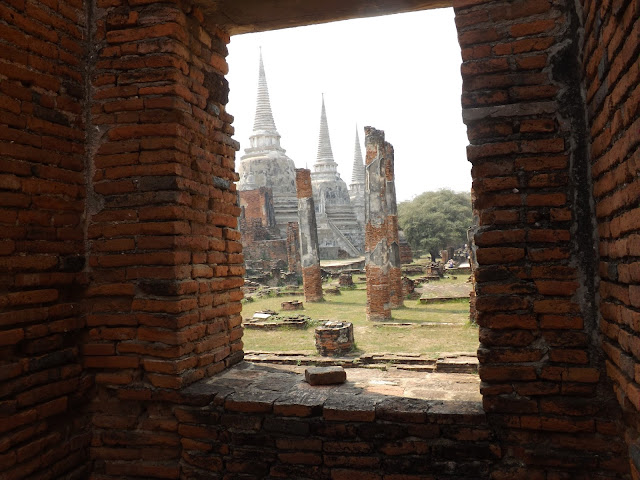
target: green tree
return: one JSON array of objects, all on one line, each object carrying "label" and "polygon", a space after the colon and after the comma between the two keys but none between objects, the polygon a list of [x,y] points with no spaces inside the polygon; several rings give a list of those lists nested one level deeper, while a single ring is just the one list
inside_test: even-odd
[{"label": "green tree", "polygon": [[470,193],[460,192],[455,192],[449,189],[441,189],[437,191],[425,192],[410,201],[401,202],[398,206],[398,222],[414,252],[427,251],[434,260],[441,250],[451,246],[458,248],[467,243],[467,230],[473,223]]}]

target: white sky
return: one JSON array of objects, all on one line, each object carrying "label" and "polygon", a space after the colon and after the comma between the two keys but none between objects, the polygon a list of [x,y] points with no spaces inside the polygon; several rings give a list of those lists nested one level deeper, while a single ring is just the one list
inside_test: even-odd
[{"label": "white sky", "polygon": [[407,200],[423,192],[446,187],[458,191],[469,191],[471,186],[470,165],[466,159],[466,129],[461,119],[461,59],[452,8],[346,21],[260,33],[232,36],[229,48],[229,79],[231,90],[227,111],[234,116],[235,138],[242,146],[237,159],[243,154],[253,127],[257,93],[259,50],[261,46],[274,120],[281,137],[281,144],[298,167],[312,168],[317,152],[322,92],[324,96],[333,153],[343,180],[350,184],[354,152],[356,123],[359,130],[361,149],[365,156],[363,126],[372,126],[385,132],[386,140],[394,145],[397,201]]}]

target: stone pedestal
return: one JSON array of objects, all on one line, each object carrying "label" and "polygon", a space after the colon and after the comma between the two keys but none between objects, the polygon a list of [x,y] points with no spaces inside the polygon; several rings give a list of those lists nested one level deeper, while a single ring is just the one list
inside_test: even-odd
[{"label": "stone pedestal", "polygon": [[322,326],[315,328],[315,342],[318,353],[323,356],[340,356],[349,353],[353,348],[354,343],[353,330],[353,326],[351,322],[326,321]]},{"label": "stone pedestal", "polygon": [[341,273],[339,277],[339,285],[342,287],[350,287],[354,285],[353,278],[352,280],[352,275],[349,273]]},{"label": "stone pedestal", "polygon": [[290,301],[286,301],[281,303],[281,309],[285,311],[300,310],[304,309],[303,303],[300,301],[296,300],[292,300]]}]

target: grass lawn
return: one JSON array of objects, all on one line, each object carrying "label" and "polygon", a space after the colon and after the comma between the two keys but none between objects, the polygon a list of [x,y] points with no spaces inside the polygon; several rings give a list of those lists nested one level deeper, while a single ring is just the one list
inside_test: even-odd
[{"label": "grass lawn", "polygon": [[[357,354],[380,352],[391,353],[401,352],[427,354],[436,358],[442,352],[475,352],[478,347],[478,329],[469,323],[469,300],[459,300],[451,302],[423,305],[417,300],[405,300],[405,307],[392,310],[392,322],[409,323],[409,326],[389,326],[367,321],[365,316],[366,290],[363,282],[356,282],[356,289],[342,289],[340,295],[325,295],[325,301],[320,303],[304,303],[304,310],[289,312],[281,312],[282,301],[303,297],[267,297],[244,303],[242,315],[249,319],[255,311],[270,309],[283,314],[292,313],[300,313],[308,316],[315,320],[332,320],[353,322],[354,328],[354,337],[357,347]],[[255,329],[245,329],[243,339],[246,350],[315,353],[314,334],[314,327],[310,327],[305,330],[294,329],[271,331]],[[428,284],[431,293],[441,288],[444,294],[452,289],[464,288],[465,277],[455,280],[446,279]]]}]

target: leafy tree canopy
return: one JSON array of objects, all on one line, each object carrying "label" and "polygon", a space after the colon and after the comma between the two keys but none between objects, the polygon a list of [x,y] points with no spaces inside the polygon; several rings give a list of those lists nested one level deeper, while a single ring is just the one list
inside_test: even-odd
[{"label": "leafy tree canopy", "polygon": [[410,201],[401,202],[398,206],[398,221],[414,253],[429,252],[434,260],[441,250],[450,247],[462,247],[467,241],[467,230],[473,223],[470,193],[464,192],[455,192],[449,189],[441,189],[437,191],[424,192]]}]

